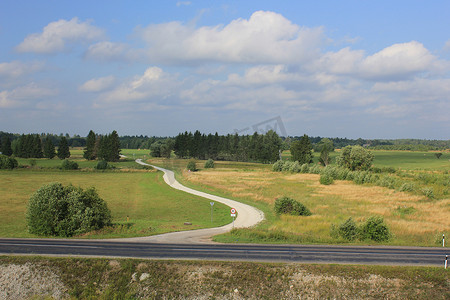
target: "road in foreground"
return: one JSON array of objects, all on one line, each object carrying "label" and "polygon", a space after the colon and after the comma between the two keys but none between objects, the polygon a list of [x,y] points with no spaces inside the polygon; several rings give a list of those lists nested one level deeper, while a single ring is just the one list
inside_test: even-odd
[{"label": "road in foreground", "polygon": [[356,264],[403,265],[418,266],[422,265],[431,266],[444,266],[445,256],[450,251],[446,248],[383,247],[331,246],[297,245],[258,245],[236,244],[214,244],[210,245],[188,244],[176,244],[117,242],[93,240],[64,240],[42,239],[0,239],[0,254],[7,255],[46,255],[79,256],[124,257],[132,258],[169,259],[235,260],[269,262],[323,263]]}]

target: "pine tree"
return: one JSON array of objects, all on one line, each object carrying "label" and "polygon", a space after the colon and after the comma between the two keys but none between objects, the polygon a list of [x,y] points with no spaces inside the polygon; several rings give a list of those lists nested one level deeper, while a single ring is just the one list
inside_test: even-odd
[{"label": "pine tree", "polygon": [[95,160],[96,158],[95,148],[96,142],[96,135],[91,129],[86,140],[86,147],[84,150],[84,152],[83,157],[88,160]]},{"label": "pine tree", "polygon": [[12,153],[11,142],[8,136],[4,135],[1,142],[1,150],[2,154],[7,156],[11,156],[13,152]]},{"label": "pine tree", "polygon": [[110,160],[108,161],[118,161],[120,158],[120,154],[121,148],[119,136],[116,130],[114,130],[111,134],[109,138],[109,156]]},{"label": "pine tree", "polygon": [[69,158],[70,156],[70,152],[67,140],[63,135],[60,140],[60,141],[57,153],[58,158],[63,159]]},{"label": "pine tree", "polygon": [[290,149],[293,161],[297,161],[301,164],[310,163],[312,162],[312,156],[313,158],[312,151],[313,147],[312,146],[308,136],[305,133],[301,138],[300,140],[292,142],[291,145]]},{"label": "pine tree", "polygon": [[44,157],[51,159],[53,159],[56,155],[55,151],[55,147],[51,139],[47,136],[44,142],[44,149],[43,151]]}]

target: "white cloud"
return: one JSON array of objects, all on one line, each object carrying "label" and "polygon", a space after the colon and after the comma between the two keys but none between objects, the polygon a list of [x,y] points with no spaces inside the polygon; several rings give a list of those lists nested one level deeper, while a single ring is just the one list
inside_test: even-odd
[{"label": "white cloud", "polygon": [[18,61],[14,61],[10,62],[0,63],[0,77],[15,78],[38,71],[43,68],[43,63],[37,62],[25,63]]},{"label": "white cloud", "polygon": [[385,79],[388,78],[402,78],[409,77],[418,73],[428,71],[434,68],[437,58],[430,53],[421,43],[414,41],[400,44],[395,44],[386,48],[375,54],[364,59],[361,64],[361,74],[366,77],[371,78]]},{"label": "white cloud", "polygon": [[136,76],[132,79],[113,89],[100,95],[99,99],[95,104],[100,107],[101,103],[113,104],[117,103],[118,104],[126,102],[154,102],[163,103],[176,92],[179,83],[176,76],[166,73],[161,69],[157,67],[149,67],[142,76]]},{"label": "white cloud", "polygon": [[39,100],[44,97],[47,97],[56,95],[57,91],[53,89],[38,86],[36,83],[30,83],[30,84],[23,86],[18,87],[12,90],[8,90],[0,91],[0,108],[9,108],[20,107],[26,105],[33,100]]},{"label": "white cloud", "polygon": [[115,77],[111,75],[106,77],[96,78],[90,80],[86,82],[82,85],[79,88],[80,91],[89,92],[100,92],[106,90],[112,86],[115,82]]},{"label": "white cloud", "polygon": [[207,26],[196,28],[184,25],[178,22],[151,25],[145,28],[138,29],[137,33],[148,43],[148,56],[151,61],[164,61],[169,63],[182,62],[188,63],[197,62],[263,63],[296,63],[305,62],[319,55],[319,47],[323,41],[324,37],[322,28],[303,28],[292,23],[281,15],[273,12],[263,11],[257,11],[248,19],[237,19],[224,26],[211,27]]},{"label": "white cloud", "polygon": [[191,1],[178,1],[176,4],[177,7],[183,6],[187,6],[191,5]]},{"label": "white cloud", "polygon": [[68,21],[64,19],[50,23],[44,27],[42,33],[35,33],[27,36],[22,43],[17,46],[16,50],[20,52],[49,53],[54,53],[66,50],[68,44],[79,42],[94,41],[103,38],[104,34],[103,30],[89,24],[89,22],[80,22],[76,17]]},{"label": "white cloud", "polygon": [[113,61],[117,60],[134,61],[142,60],[144,56],[143,50],[139,50],[133,49],[128,45],[124,43],[115,43],[107,41],[102,41],[89,46],[89,47],[85,54],[85,58],[101,61]]}]

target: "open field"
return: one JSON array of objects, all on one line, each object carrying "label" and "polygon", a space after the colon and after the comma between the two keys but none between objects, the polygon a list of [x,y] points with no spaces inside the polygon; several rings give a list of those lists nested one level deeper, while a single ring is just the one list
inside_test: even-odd
[{"label": "open field", "polygon": [[[210,216],[210,205],[208,200],[175,190],[167,186],[162,179],[162,173],[153,171],[136,170],[132,172],[120,172],[116,171],[100,172],[20,169],[11,171],[0,171],[0,237],[33,237],[27,231],[25,218],[27,202],[31,194],[44,184],[51,182],[59,181],[65,185],[71,184],[85,188],[92,186],[96,188],[99,194],[107,203],[112,212],[114,227],[90,234],[85,237],[94,238],[125,237],[152,235],[167,232],[218,226],[226,224],[230,222],[228,207],[219,203],[214,206],[214,221],[211,225]],[[192,226],[186,226],[183,222],[192,222]]]},{"label": "open field", "polygon": [[[394,235],[388,244],[395,245],[426,246],[441,246],[443,232],[450,236],[450,198],[430,199],[424,196],[371,185],[357,185],[348,181],[339,181],[327,186],[319,184],[319,175],[309,174],[275,173],[271,171],[271,165],[217,161],[215,169],[202,169],[198,172],[186,172],[185,167],[188,161],[175,159],[168,160],[160,159],[151,159],[152,163],[176,170],[178,177],[184,184],[257,206],[266,213],[267,221],[253,229],[240,229],[216,238],[218,241],[231,242],[325,243],[344,243],[345,241],[330,237],[331,224],[340,224],[351,216],[356,222],[363,221],[371,216],[382,216]],[[449,161],[436,159],[432,153],[428,153],[429,157],[417,153],[392,151],[375,151],[376,166],[391,166],[412,172],[417,169],[422,171],[431,169],[427,167],[429,161],[439,162],[432,167],[444,171]],[[308,217],[276,216],[273,212],[274,199],[281,196],[291,197],[306,205],[314,214]],[[365,241],[356,244],[375,244],[375,242]],[[204,161],[198,161],[197,167],[202,168]]]},{"label": "open field", "polygon": [[94,259],[70,258],[13,257],[2,256],[0,260],[0,298],[7,300],[29,298],[36,299],[68,297],[80,299],[450,299],[450,287],[449,272],[443,268],[427,267],[410,267],[294,264],[194,261],[170,261],[131,259]]}]

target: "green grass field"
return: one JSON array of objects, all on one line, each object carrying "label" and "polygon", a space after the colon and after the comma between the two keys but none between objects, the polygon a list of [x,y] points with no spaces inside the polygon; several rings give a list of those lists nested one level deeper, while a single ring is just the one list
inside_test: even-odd
[{"label": "green grass field", "polygon": [[[90,233],[87,237],[96,238],[143,236],[175,231],[219,226],[231,222],[228,207],[219,203],[214,206],[213,223],[211,223],[209,200],[191,195],[171,188],[163,181],[161,172],[136,171],[132,172],[94,172],[72,171],[42,170],[22,170],[0,171],[0,237],[33,237],[27,231],[25,218],[27,202],[31,194],[44,184],[57,181],[66,185],[71,184],[85,188],[92,186],[96,188],[99,194],[107,203],[112,212],[114,227],[105,229],[100,232]],[[192,222],[190,226],[184,224],[184,222]]]}]

